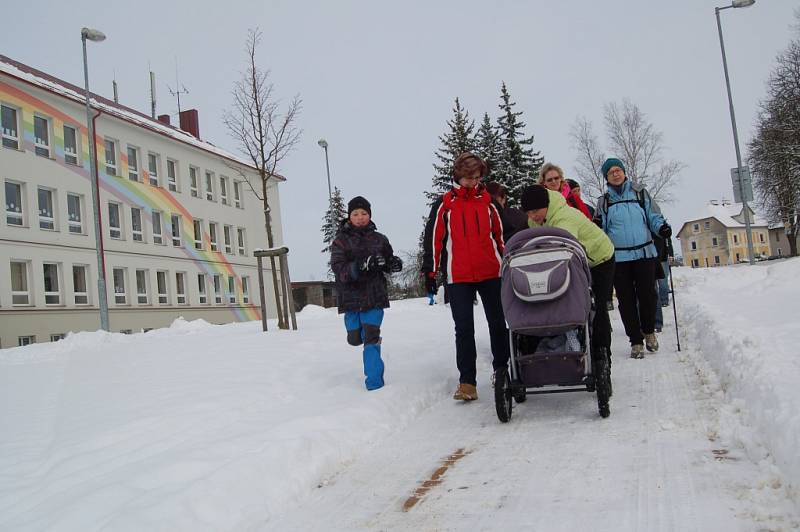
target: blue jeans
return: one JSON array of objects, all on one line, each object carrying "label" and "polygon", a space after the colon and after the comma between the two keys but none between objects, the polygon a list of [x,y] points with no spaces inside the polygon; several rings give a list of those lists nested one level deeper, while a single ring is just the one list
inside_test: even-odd
[{"label": "blue jeans", "polygon": [[363,344],[363,363],[365,378],[365,385],[368,390],[375,390],[384,386],[384,364],[381,358],[381,345],[380,328],[384,314],[384,309],[371,309],[367,311],[349,311],[344,314],[344,320],[347,333],[348,343],[355,346]]},{"label": "blue jeans", "polygon": [[668,261],[661,262],[664,273],[664,279],[657,279],[658,286],[659,304],[661,306],[665,306],[669,304],[669,266]]}]

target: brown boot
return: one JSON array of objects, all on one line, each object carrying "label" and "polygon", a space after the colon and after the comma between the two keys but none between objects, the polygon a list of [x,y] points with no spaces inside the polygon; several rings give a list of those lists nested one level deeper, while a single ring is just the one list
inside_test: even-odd
[{"label": "brown boot", "polygon": [[471,384],[461,383],[455,393],[453,399],[457,400],[468,401],[477,400],[478,398],[476,386]]}]

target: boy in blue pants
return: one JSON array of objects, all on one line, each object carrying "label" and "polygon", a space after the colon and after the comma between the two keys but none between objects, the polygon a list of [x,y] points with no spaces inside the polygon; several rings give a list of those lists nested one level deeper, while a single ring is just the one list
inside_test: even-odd
[{"label": "boy in blue pants", "polygon": [[384,309],[389,307],[386,274],[402,271],[402,261],[394,255],[387,237],[377,231],[371,219],[371,205],[365,198],[357,196],[348,203],[348,218],[342,221],[336,237],[331,246],[331,266],[337,285],[338,309],[344,316],[348,344],[355,346],[363,345],[363,362],[366,388],[372,391],[384,386],[384,364],[381,358],[381,346],[380,327],[383,319]]}]

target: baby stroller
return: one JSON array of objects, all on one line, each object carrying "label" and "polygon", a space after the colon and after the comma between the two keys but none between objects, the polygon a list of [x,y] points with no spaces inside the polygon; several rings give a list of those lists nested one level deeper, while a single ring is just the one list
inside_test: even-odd
[{"label": "baby stroller", "polygon": [[512,397],[520,404],[531,394],[583,391],[596,392],[599,412],[602,417],[610,416],[609,401],[611,393],[610,363],[607,352],[593,353],[591,349],[591,325],[594,312],[590,270],[584,249],[569,232],[555,228],[533,228],[516,233],[507,244],[503,260],[501,297],[506,320],[509,327],[510,355],[510,373],[502,370],[495,375],[495,402],[498,418],[503,422],[509,421],[512,413]]}]

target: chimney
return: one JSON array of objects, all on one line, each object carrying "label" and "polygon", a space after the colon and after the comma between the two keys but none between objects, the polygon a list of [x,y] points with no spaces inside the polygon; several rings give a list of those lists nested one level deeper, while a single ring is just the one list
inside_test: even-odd
[{"label": "chimney", "polygon": [[199,120],[198,111],[195,109],[190,109],[185,111],[181,111],[179,114],[180,129],[187,132],[200,139],[199,132]]},{"label": "chimney", "polygon": [[163,114],[158,116],[157,120],[161,123],[169,126],[171,123],[170,119],[170,115],[167,114]]}]

